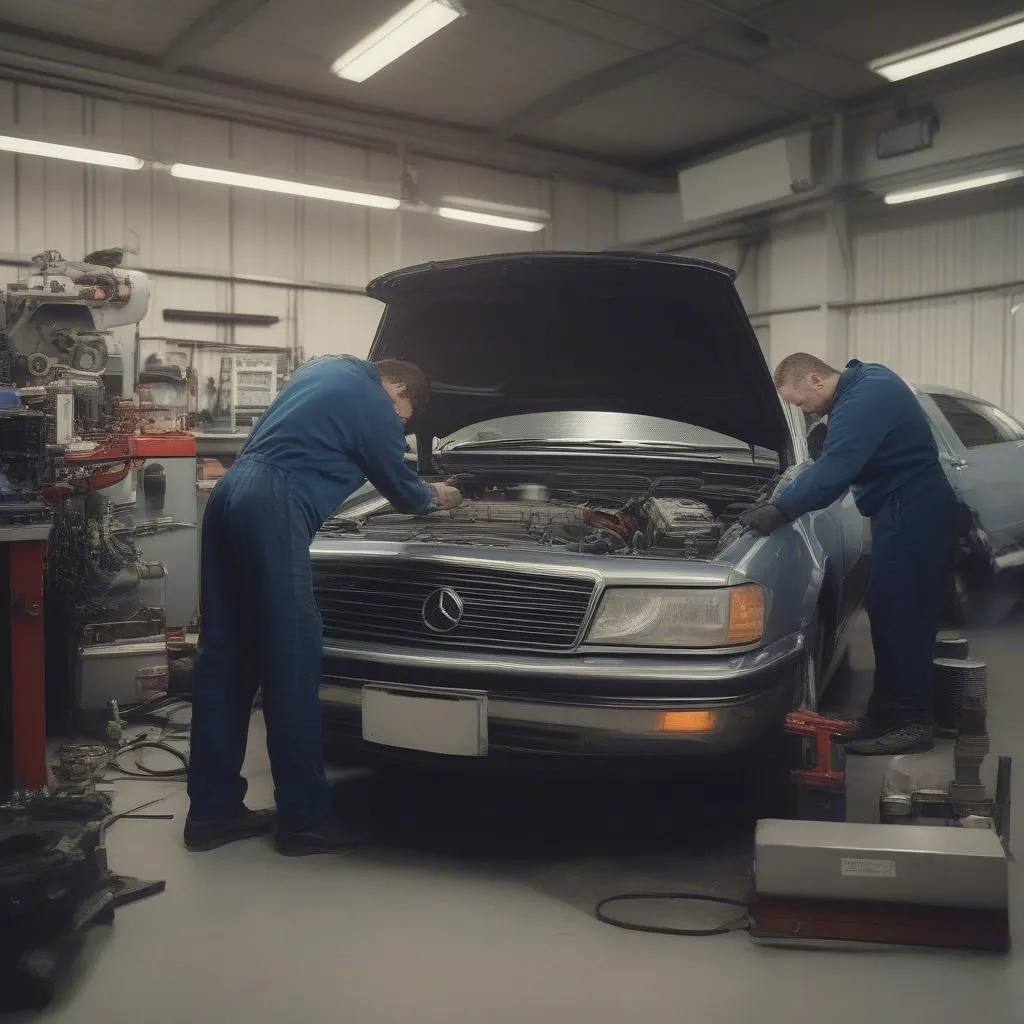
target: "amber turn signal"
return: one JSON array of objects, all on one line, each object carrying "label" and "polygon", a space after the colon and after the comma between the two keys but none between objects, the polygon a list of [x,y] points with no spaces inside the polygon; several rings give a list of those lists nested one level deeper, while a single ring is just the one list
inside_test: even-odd
[{"label": "amber turn signal", "polygon": [[729,620],[727,643],[731,645],[747,644],[757,642],[762,638],[764,627],[764,600],[762,588],[756,584],[744,584],[730,589]]},{"label": "amber turn signal", "polygon": [[669,733],[696,734],[713,732],[716,726],[716,719],[715,712],[711,710],[696,710],[692,711],[668,711],[660,713],[658,721],[658,731]]}]

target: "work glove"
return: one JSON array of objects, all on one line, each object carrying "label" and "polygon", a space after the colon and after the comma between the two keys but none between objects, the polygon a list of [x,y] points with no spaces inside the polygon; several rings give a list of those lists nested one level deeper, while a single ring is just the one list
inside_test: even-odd
[{"label": "work glove", "polygon": [[447,510],[455,508],[462,502],[463,498],[462,493],[455,487],[445,483],[434,483],[430,485],[434,493],[434,502],[437,510]]},{"label": "work glove", "polygon": [[756,505],[741,514],[739,518],[740,524],[746,528],[763,536],[768,536],[777,529],[789,523],[789,517],[775,504],[768,502]]},{"label": "work glove", "polygon": [[827,430],[827,423],[824,421],[819,421],[810,430],[807,435],[807,442],[810,458],[815,461],[819,458],[822,452],[825,441]]}]

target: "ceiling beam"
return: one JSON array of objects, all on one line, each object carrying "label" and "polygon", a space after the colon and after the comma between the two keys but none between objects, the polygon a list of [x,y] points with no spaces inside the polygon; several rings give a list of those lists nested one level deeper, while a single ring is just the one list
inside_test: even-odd
[{"label": "ceiling beam", "polygon": [[[781,102],[770,97],[741,93],[728,86],[717,90],[722,94],[795,115],[805,116],[813,110],[829,108],[832,98],[823,93],[764,72],[741,60],[725,56],[699,44],[718,25],[712,25],[695,34],[692,39],[676,39],[661,47],[632,56],[568,84],[541,97],[493,127],[492,132],[498,138],[508,139],[524,135],[531,129],[598,97],[673,66],[689,54],[731,69],[740,69],[774,86],[780,86],[806,96],[809,105],[799,107],[790,102]],[[547,22],[550,18],[504,0],[507,7],[527,17],[538,17]],[[703,7],[703,0],[682,0],[687,3],[692,2]],[[563,22],[563,27],[571,29],[571,25]],[[720,6],[709,0],[714,9]]]},{"label": "ceiling beam", "polygon": [[543,123],[571,109],[641,78],[647,77],[673,65],[679,60],[683,44],[671,45],[639,54],[585,76],[547,94],[514,114],[493,128],[492,133],[499,138],[509,138],[520,135],[533,126]]},{"label": "ceiling beam", "polygon": [[116,56],[94,52],[73,41],[58,42],[0,25],[0,77],[78,93],[232,120],[296,134],[303,134],[354,146],[364,146],[394,153],[403,144],[411,155],[434,157],[543,177],[565,177],[630,191],[671,190],[675,179],[667,174],[645,174],[609,160],[558,151],[547,147],[495,139],[491,134],[389,113],[346,107],[326,97],[290,94],[282,90],[247,82],[224,81],[195,72],[167,72],[146,63],[142,55]]},{"label": "ceiling beam", "polygon": [[184,66],[194,63],[197,58],[265,6],[270,0],[214,0],[211,6],[176,37],[158,59],[159,66],[165,70],[175,71]]},{"label": "ceiling beam", "polygon": [[799,49],[825,56],[832,60],[854,67],[866,75],[870,75],[862,61],[840,50],[807,39],[783,30],[776,29],[756,18],[733,9],[718,0],[681,0],[685,4],[714,12],[723,18],[774,38],[782,40]]}]

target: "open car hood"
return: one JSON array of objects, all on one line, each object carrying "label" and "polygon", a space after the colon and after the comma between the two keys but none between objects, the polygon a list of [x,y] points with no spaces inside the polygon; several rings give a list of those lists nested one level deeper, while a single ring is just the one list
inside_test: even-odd
[{"label": "open car hood", "polygon": [[435,263],[393,272],[371,282],[366,294],[388,304],[369,354],[371,359],[404,359],[418,364],[433,381],[432,400],[413,425],[418,436],[441,436],[488,419],[537,411],[582,409],[640,414],[692,423],[774,451],[784,460],[791,446],[787,422],[768,367],[733,284],[733,272],[715,263],[683,257],[636,253],[527,253]]}]

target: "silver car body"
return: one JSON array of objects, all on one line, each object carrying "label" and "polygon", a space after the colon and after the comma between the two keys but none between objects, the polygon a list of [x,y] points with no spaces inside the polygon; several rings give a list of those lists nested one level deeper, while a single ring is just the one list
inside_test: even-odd
[{"label": "silver car body", "polygon": [[[316,592],[325,627],[322,703],[328,740],[398,754],[490,758],[672,757],[741,751],[777,730],[785,713],[801,703],[813,704],[842,656],[849,626],[861,607],[867,577],[868,531],[849,494],[824,511],[811,513],[766,539],[733,527],[710,558],[636,552],[592,554],[529,544],[499,547],[473,540],[471,524],[455,543],[446,540],[444,512],[419,523],[386,517],[392,534],[375,535],[371,524],[387,503],[370,488],[354,496],[314,542],[311,551]],[[467,446],[477,468],[491,458],[507,475],[518,459],[536,476],[548,463],[593,475],[611,462],[641,476],[655,463],[689,474],[756,474],[748,503],[769,496],[809,465],[802,421],[777,398],[771,376],[732,288],[731,272],[712,263],[644,255],[633,262],[684,280],[699,279],[728,306],[735,357],[750,361],[738,377],[753,382],[742,430],[748,437],[721,450],[668,450],[634,441],[603,441],[577,433],[492,451]],[[757,583],[764,594],[764,629],[757,642],[708,649],[596,645],[588,637],[604,596],[615,588],[730,588]],[[401,355],[422,363],[436,381],[455,376],[457,364],[436,364],[429,342],[418,351],[415,318],[390,324],[386,314],[370,357]],[[461,617],[462,594],[509,610],[506,620],[486,619],[489,638],[442,631],[444,614]],[[574,287],[584,290],[593,261],[630,257],[553,256],[552,273],[573,273]],[[714,726],[701,732],[667,729],[666,713],[712,711]],[[526,256],[454,264],[455,272],[519,271]],[[438,418],[473,420],[460,404],[464,390],[453,384],[441,397]],[[547,644],[537,609],[549,608],[563,640]],[[445,475],[458,468],[459,450],[435,450]],[[422,296],[445,266],[415,270],[426,278]],[[397,353],[392,340],[408,321],[412,332]],[[773,453],[753,444],[755,437],[773,438]],[[603,394],[606,408],[621,403],[621,393]],[[459,606],[441,607],[447,591],[455,591]],[[477,388],[473,401],[498,402]],[[436,448],[421,434],[419,451]],[[725,432],[718,409],[714,428]]]},{"label": "silver car body", "polygon": [[984,578],[1024,567],[1024,425],[994,404],[964,392],[940,386],[913,386],[930,420],[939,448],[942,465],[959,499],[972,512],[976,561]]}]

